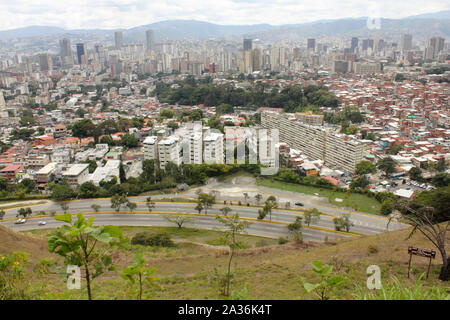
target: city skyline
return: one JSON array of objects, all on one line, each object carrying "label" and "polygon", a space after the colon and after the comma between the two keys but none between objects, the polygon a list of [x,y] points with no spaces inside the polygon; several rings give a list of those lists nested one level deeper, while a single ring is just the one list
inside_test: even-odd
[{"label": "city skyline", "polygon": [[277,25],[306,23],[321,20],[328,20],[379,15],[384,18],[399,19],[416,15],[439,12],[450,9],[450,5],[437,1],[400,1],[393,3],[386,1],[379,1],[362,5],[352,1],[343,4],[333,0],[328,0],[312,7],[308,2],[302,1],[281,0],[276,2],[261,0],[222,0],[214,2],[214,8],[199,1],[192,0],[188,1],[174,0],[163,3],[146,3],[137,0],[117,1],[103,1],[92,3],[72,0],[60,4],[48,1],[41,1],[37,3],[26,0],[22,0],[12,3],[7,3],[2,0],[0,4],[4,18],[0,23],[0,30],[8,30],[23,27],[41,25],[59,27],[67,29],[124,29],[169,20],[197,20],[225,25],[243,25],[264,24]]}]

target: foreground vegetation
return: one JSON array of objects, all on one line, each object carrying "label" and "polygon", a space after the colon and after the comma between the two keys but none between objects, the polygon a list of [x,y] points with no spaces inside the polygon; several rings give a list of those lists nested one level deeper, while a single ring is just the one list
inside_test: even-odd
[{"label": "foreground vegetation", "polygon": [[[450,299],[450,288],[447,283],[436,280],[441,270],[438,259],[432,261],[429,279],[420,278],[427,268],[427,259],[414,258],[411,273],[411,279],[407,279],[408,258],[407,249],[409,245],[430,249],[430,243],[421,234],[415,234],[411,239],[405,240],[410,231],[405,230],[372,236],[363,236],[356,240],[342,240],[336,243],[325,244],[292,242],[278,246],[275,240],[239,235],[239,243],[246,245],[236,250],[231,266],[232,273],[230,284],[232,296],[237,297],[238,292],[246,291],[245,299],[321,299],[322,287],[317,285],[331,277],[337,277],[341,280],[338,286],[325,285],[324,299]],[[121,249],[113,249],[110,255],[116,270],[106,271],[92,283],[92,295],[94,299],[137,299],[139,286],[120,276],[127,267],[135,265],[135,252],[140,252],[149,270],[156,269],[149,276],[153,281],[144,285],[145,293],[142,297],[149,299],[211,299],[224,298],[216,278],[229,265],[229,250],[222,247],[226,242],[218,241],[222,246],[216,247],[207,244],[224,237],[221,232],[194,229],[190,228],[120,227],[123,237],[132,238],[143,231],[155,235],[165,232],[169,233],[176,246],[161,247],[127,244]],[[26,248],[28,255],[17,254],[13,257],[7,248],[1,248],[3,256],[9,256],[10,265],[17,261],[21,270],[16,277],[27,276],[30,285],[16,288],[22,290],[25,299],[88,299],[83,278],[81,290],[67,290],[65,279],[59,278],[55,266],[62,266],[62,259],[48,252],[46,244],[50,229],[27,232],[38,245],[34,248]],[[370,290],[366,289],[367,267],[374,264],[380,266],[382,290]],[[311,261],[322,261],[324,265],[333,267],[329,275],[319,273],[312,267]],[[27,260],[31,263],[28,269],[24,267]],[[30,236],[17,234],[17,238]]]}]

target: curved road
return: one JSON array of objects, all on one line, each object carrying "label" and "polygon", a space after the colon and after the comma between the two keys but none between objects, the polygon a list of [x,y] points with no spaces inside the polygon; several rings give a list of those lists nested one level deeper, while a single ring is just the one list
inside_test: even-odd
[{"label": "curved road", "polygon": [[[215,220],[215,214],[221,214],[220,210],[224,205],[215,205],[205,214],[204,210],[200,215],[195,209],[196,203],[172,202],[156,202],[155,207],[150,214],[145,203],[145,197],[129,197],[130,201],[136,202],[137,207],[131,215],[126,206],[122,206],[119,212],[115,212],[111,207],[110,198],[97,199],[75,200],[68,202],[68,212],[75,214],[81,212],[88,215],[96,215],[96,224],[107,224],[137,226],[174,226],[165,219],[161,214],[186,214],[195,216],[195,222],[193,226],[204,229],[212,229],[221,227],[220,223]],[[273,209],[271,222],[268,215],[263,222],[257,219],[259,207],[235,206],[228,205],[233,211],[238,211],[242,218],[252,223],[248,230],[248,234],[275,238],[288,236],[287,225],[293,222],[297,216],[303,216],[301,209],[290,210],[282,209]],[[14,224],[18,208],[5,210],[4,225],[17,230],[24,230],[46,227],[55,227],[62,224],[50,217],[33,216],[42,211],[47,215],[54,210],[58,214],[63,213],[60,205],[50,200],[46,203],[32,206],[33,214],[25,224]],[[355,235],[334,231],[333,217],[341,215],[330,207],[320,218],[319,223],[309,226],[304,226],[302,232],[304,240],[323,241],[326,235],[330,240],[339,237],[351,237]],[[351,212],[351,220],[355,225],[349,231],[362,234],[377,234],[387,230],[387,218],[361,213]],[[389,225],[389,231],[407,227],[406,225],[394,222]],[[99,212],[95,213],[91,206],[95,203],[100,206]],[[37,224],[42,220],[47,221],[47,226],[41,226]]]}]

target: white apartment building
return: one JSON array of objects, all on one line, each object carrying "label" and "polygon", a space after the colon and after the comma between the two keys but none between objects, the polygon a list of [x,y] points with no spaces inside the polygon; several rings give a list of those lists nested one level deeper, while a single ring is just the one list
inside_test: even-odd
[{"label": "white apartment building", "polygon": [[182,161],[182,156],[181,139],[175,136],[171,136],[165,138],[158,142],[158,153],[160,164],[160,169],[165,169],[165,167],[168,162],[172,162],[177,165],[181,165]]},{"label": "white apartment building", "polygon": [[311,160],[323,160],[326,165],[338,169],[342,169],[346,170],[350,173],[354,172],[356,164],[363,160],[365,148],[365,144],[358,140],[352,139],[347,135],[331,132],[323,127],[310,125],[301,122],[292,114],[280,113],[273,111],[263,111],[261,115],[261,126],[268,129],[275,128],[279,128],[279,141],[287,143],[291,147],[299,150]]},{"label": "white apartment building", "polygon": [[104,166],[102,167],[97,167],[95,171],[91,174],[88,180],[93,182],[96,186],[99,186],[99,184],[102,180],[106,181],[110,181],[113,177],[115,177],[119,180],[119,176],[120,160],[108,160]]},{"label": "white apartment building", "polygon": [[74,164],[69,167],[69,169],[62,173],[63,178],[66,178],[69,185],[74,186],[80,185],[81,184],[87,181],[89,177],[89,169],[88,171],[89,164]]},{"label": "white apartment building", "polygon": [[149,136],[148,138],[147,136],[143,142],[143,149],[144,159],[147,160],[153,160],[158,158],[158,147],[157,149],[158,141],[158,137],[156,136]]},{"label": "white apartment building", "polygon": [[203,143],[203,159],[205,163],[211,163],[224,164],[224,135],[220,133],[211,132],[204,136]]}]

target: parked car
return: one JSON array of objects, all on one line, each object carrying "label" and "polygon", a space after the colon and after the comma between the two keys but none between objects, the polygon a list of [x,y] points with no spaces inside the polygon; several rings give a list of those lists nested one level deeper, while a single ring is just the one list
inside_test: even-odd
[{"label": "parked car", "polygon": [[304,206],[304,204],[300,202],[296,202],[295,205],[298,206]]}]

